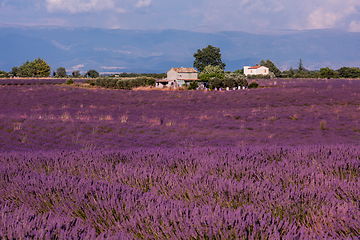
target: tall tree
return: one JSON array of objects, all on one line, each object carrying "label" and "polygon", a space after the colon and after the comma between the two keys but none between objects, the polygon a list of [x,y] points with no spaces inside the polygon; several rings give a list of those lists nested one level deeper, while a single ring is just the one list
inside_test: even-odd
[{"label": "tall tree", "polygon": [[42,59],[38,58],[31,62],[31,65],[35,76],[44,77],[49,77],[51,72],[51,69],[49,65]]},{"label": "tall tree", "polygon": [[263,60],[262,59],[258,65],[261,66],[265,66],[266,64],[267,63]]},{"label": "tall tree", "polygon": [[77,78],[81,76],[81,74],[79,70],[74,71],[72,73],[73,77],[76,77]]},{"label": "tall tree", "polygon": [[305,68],[303,66],[302,59],[300,58],[298,71],[300,72],[304,72],[305,70]]},{"label": "tall tree", "polygon": [[10,76],[16,77],[18,73],[18,67],[16,66],[12,68],[11,72],[8,73],[12,75]]},{"label": "tall tree", "polygon": [[91,69],[93,70],[89,70],[86,74],[87,76],[91,78],[95,78],[99,77],[99,73],[95,70]]},{"label": "tall tree", "polygon": [[65,68],[61,67],[59,67],[56,71],[56,76],[61,77],[66,77],[66,75],[67,73]]},{"label": "tall tree", "polygon": [[294,71],[291,65],[289,71],[289,75],[290,77],[294,76]]},{"label": "tall tree", "polygon": [[319,76],[322,78],[327,78],[329,79],[335,77],[335,71],[331,69],[328,67],[324,68],[321,68],[320,71]]},{"label": "tall tree", "polygon": [[205,67],[209,65],[216,66],[220,66],[220,68],[224,70],[226,65],[226,64],[222,62],[220,50],[220,48],[217,48],[210,45],[208,45],[208,46],[200,50],[199,48],[197,51],[198,52],[193,54],[194,58],[195,58],[193,66],[200,72],[202,72]]},{"label": "tall tree", "polygon": [[[42,59],[38,58],[39,59],[36,59],[31,62],[27,61],[17,69],[17,72],[16,74],[17,76],[26,77],[46,77],[50,76],[51,70],[50,66]],[[13,69],[14,72],[16,69],[14,68]]]},{"label": "tall tree", "polygon": [[259,64],[260,66],[264,66],[268,68],[270,72],[274,73],[275,76],[278,77],[281,75],[281,72],[276,66],[273,62],[268,59],[267,58],[266,62],[263,60],[261,60]]}]

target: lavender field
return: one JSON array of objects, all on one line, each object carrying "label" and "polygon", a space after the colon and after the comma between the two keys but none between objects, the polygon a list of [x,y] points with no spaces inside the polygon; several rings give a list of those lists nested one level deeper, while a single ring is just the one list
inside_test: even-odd
[{"label": "lavender field", "polygon": [[143,90],[113,90],[81,88],[62,85],[1,85],[0,91],[0,239],[32,238],[131,239],[298,239],[318,238],[353,239],[360,236],[360,145],[360,81],[354,80],[262,80],[258,89],[216,92]]}]

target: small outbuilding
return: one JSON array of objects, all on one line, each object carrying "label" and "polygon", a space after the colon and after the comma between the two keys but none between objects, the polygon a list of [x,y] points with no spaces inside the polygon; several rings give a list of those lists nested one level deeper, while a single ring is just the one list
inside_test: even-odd
[{"label": "small outbuilding", "polygon": [[156,87],[170,87],[175,88],[183,86],[184,84],[188,85],[192,82],[196,81],[200,81],[200,79],[198,79],[198,71],[193,68],[186,68],[180,67],[182,68],[172,68],[168,71],[167,72],[167,78],[165,79],[158,79],[156,82]]},{"label": "small outbuilding", "polygon": [[269,74],[269,68],[268,68],[264,66],[254,66],[252,67],[248,66],[244,66],[244,73],[246,76],[249,75],[265,75]]}]

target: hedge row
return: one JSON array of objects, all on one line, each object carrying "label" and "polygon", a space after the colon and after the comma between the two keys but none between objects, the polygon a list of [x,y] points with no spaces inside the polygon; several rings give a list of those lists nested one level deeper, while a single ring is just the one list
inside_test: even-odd
[{"label": "hedge row", "polygon": [[154,79],[155,78],[142,76],[143,77],[139,77],[132,79],[123,79],[107,77],[102,77],[98,78],[95,82],[95,85],[98,86],[107,88],[124,89],[130,89],[143,86],[155,86],[156,80]]}]

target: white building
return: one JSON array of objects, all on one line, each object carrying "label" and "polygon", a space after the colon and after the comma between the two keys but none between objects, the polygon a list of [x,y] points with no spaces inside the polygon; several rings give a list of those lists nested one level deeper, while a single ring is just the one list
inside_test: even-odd
[{"label": "white building", "polygon": [[269,74],[269,68],[268,68],[264,66],[254,66],[252,67],[248,66],[244,66],[244,73],[246,76],[249,75],[265,75]]},{"label": "white building", "polygon": [[186,68],[180,67],[182,68],[172,68],[168,71],[167,72],[167,78],[165,79],[161,79],[156,81],[156,87],[164,87],[164,86],[168,87],[172,87],[177,88],[175,87],[180,87],[185,84],[187,85],[191,82],[195,81],[199,81],[198,76],[198,72],[193,68]]}]

